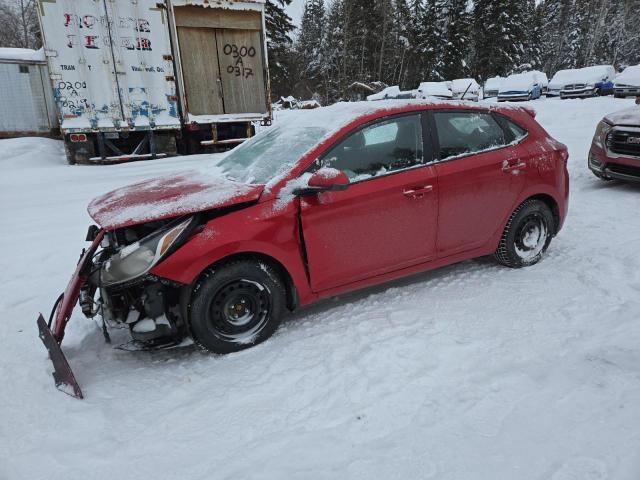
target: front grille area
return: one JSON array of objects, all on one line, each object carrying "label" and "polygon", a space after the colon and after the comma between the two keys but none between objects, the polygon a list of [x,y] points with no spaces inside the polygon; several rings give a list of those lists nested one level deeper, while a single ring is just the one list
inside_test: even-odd
[{"label": "front grille area", "polygon": [[612,163],[607,165],[607,169],[614,173],[626,175],[633,176],[640,178],[640,167],[631,166]]},{"label": "front grille area", "polygon": [[614,130],[608,134],[606,142],[608,149],[616,154],[630,156],[640,157],[640,131],[636,132],[620,130]]},{"label": "front grille area", "polygon": [[586,85],[584,84],[570,84],[565,86],[564,90],[584,90],[586,87]]}]

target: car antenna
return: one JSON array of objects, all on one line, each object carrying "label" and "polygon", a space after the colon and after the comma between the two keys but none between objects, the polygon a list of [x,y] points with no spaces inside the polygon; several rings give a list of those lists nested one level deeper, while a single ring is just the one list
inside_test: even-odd
[{"label": "car antenna", "polygon": [[464,98],[466,94],[470,88],[472,84],[471,82],[470,82],[467,88],[464,92],[462,96],[461,95],[461,100],[464,100]]}]

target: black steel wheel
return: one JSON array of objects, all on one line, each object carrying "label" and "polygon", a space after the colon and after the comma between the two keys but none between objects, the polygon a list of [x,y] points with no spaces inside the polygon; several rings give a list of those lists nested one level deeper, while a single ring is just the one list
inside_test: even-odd
[{"label": "black steel wheel", "polygon": [[508,221],[495,254],[495,258],[503,265],[513,268],[519,268],[536,264],[543,256],[548,247],[556,229],[554,217],[546,203],[536,199],[532,199],[524,202],[515,210]]},{"label": "black steel wheel", "polygon": [[238,351],[262,342],[269,338],[277,328],[285,311],[286,295],[282,281],[272,267],[250,260],[240,260],[215,268],[203,275],[195,287],[189,309],[190,329],[196,343],[209,351],[222,354]]}]

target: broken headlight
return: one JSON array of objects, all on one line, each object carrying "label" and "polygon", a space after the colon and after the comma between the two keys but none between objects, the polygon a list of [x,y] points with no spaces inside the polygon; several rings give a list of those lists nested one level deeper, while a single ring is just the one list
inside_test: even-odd
[{"label": "broken headlight", "polygon": [[103,287],[126,282],[137,278],[145,274],[163,258],[169,250],[185,237],[195,217],[193,217],[175,225],[169,226],[151,234],[141,240],[122,248],[105,261],[100,272],[100,280]]}]

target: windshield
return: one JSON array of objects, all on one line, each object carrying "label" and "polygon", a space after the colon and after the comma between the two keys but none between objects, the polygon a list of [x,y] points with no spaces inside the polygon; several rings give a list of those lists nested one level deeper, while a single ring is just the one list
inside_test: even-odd
[{"label": "windshield", "polygon": [[264,184],[290,170],[305,153],[322,140],[328,131],[326,128],[311,126],[297,129],[295,125],[288,123],[273,126],[268,128],[251,139],[240,145],[213,166],[222,169],[222,173],[230,179],[238,182],[256,184]]}]

